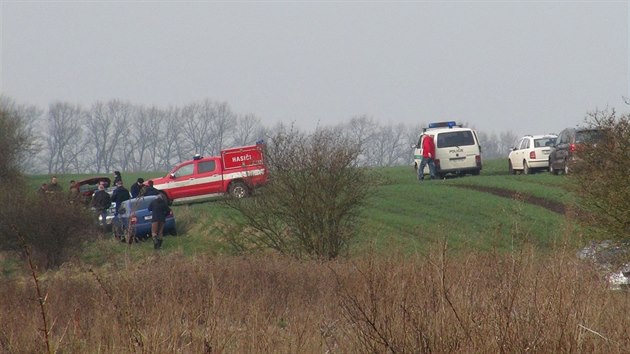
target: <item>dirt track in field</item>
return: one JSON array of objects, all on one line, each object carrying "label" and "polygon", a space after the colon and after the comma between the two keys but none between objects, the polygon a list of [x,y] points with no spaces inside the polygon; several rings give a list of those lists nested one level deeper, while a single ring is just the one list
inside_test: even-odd
[{"label": "dirt track in field", "polygon": [[518,200],[530,204],[539,206],[547,209],[553,212],[564,215],[567,211],[565,205],[561,203],[540,197],[519,193],[512,190],[490,187],[471,185],[456,185],[459,187],[478,191],[492,194],[498,196]]}]

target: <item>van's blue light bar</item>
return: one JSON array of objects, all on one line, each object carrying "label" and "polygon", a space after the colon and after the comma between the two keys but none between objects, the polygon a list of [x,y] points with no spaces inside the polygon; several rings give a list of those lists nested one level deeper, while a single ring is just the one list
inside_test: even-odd
[{"label": "van's blue light bar", "polygon": [[431,128],[447,127],[450,128],[458,126],[456,125],[458,124],[454,121],[448,121],[446,122],[438,122],[430,123],[428,127]]}]

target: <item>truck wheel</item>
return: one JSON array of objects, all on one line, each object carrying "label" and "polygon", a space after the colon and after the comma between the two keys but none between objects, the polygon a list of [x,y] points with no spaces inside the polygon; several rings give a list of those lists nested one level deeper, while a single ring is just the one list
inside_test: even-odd
[{"label": "truck wheel", "polygon": [[249,194],[249,190],[246,185],[242,182],[235,182],[230,185],[229,192],[229,194],[233,197],[237,199],[240,199],[248,196]]}]

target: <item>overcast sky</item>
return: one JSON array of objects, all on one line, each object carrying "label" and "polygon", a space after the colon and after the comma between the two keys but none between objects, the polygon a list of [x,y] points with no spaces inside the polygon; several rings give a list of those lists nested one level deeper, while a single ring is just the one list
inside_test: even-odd
[{"label": "overcast sky", "polygon": [[629,94],[628,2],[512,2],[447,2],[429,1],[407,2],[269,1],[265,2],[165,1],[24,1],[0,0],[0,92],[20,102],[46,107],[56,100],[86,105],[115,98],[141,105],[180,106],[205,99],[228,102],[236,114],[255,113],[267,127],[281,121],[307,128],[347,121],[353,116],[367,114],[382,123],[418,123],[455,119],[487,132],[512,130],[516,134],[554,132],[582,122],[588,111],[609,106],[626,113],[630,108],[622,102]]}]

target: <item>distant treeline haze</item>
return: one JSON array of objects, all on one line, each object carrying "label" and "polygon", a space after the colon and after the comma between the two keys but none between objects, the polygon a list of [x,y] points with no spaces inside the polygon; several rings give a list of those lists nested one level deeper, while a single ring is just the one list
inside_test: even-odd
[{"label": "distant treeline haze", "polygon": [[[34,105],[20,104],[5,96],[0,96],[0,108],[21,116],[34,142],[21,158],[22,170],[29,174],[78,173],[109,173],[115,170],[134,172],[143,171],[167,171],[178,162],[189,159],[196,153],[208,156],[218,154],[222,148],[252,144],[261,139],[266,140],[276,132],[296,122],[285,122],[272,127],[263,126],[261,119],[253,114],[240,114],[233,111],[227,102],[218,102],[208,99],[180,107],[172,106],[168,107],[144,106],[118,100],[94,103],[89,108],[65,102],[51,103],[46,111]],[[361,146],[362,152],[359,163],[363,166],[382,166],[411,165],[413,161],[413,150],[411,145],[416,143],[420,133],[427,122],[420,122],[416,125],[382,123],[378,118],[362,115],[352,117],[346,122],[333,127]],[[489,133],[478,131],[484,160],[507,156],[508,150],[517,137],[513,132]]]}]

